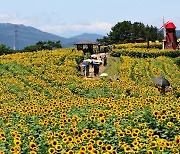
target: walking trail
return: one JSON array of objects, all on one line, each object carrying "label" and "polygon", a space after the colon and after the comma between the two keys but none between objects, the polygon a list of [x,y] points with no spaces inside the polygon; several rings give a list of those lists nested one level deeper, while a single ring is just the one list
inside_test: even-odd
[{"label": "walking trail", "polygon": [[[90,66],[89,73],[90,74],[89,77],[83,77],[87,80],[96,80],[100,78],[100,74],[103,72],[106,67],[102,65],[104,64],[102,63],[99,67],[99,75],[94,76],[94,68]],[[108,61],[108,56],[109,56],[107,53],[105,54],[104,53],[103,56],[102,55],[102,54],[95,54],[97,57],[98,60],[100,57],[101,56],[104,57],[104,55],[106,55],[107,59],[107,63]]]}]

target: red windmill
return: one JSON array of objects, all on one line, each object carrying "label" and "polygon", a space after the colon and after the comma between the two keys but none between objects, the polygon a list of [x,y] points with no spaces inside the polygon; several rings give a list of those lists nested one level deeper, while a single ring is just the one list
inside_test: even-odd
[{"label": "red windmill", "polygon": [[176,49],[178,44],[177,41],[176,32],[175,28],[176,30],[176,27],[173,22],[169,22],[169,21],[165,23],[164,23],[162,27],[161,28],[161,29],[164,28],[164,34],[163,45],[163,49]]}]

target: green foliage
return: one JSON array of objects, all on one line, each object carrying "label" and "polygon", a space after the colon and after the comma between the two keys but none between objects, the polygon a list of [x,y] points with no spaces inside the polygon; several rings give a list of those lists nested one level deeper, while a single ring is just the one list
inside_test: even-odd
[{"label": "green foliage", "polygon": [[0,44],[0,55],[12,53],[12,50],[8,47],[2,44]]},{"label": "green foliage", "polygon": [[37,45],[28,46],[23,49],[24,52],[40,51],[43,50],[51,50],[59,48],[62,48],[60,41],[55,42],[51,41],[46,41],[42,42],[44,41],[40,41],[35,44]]},{"label": "green foliage", "polygon": [[180,57],[177,57],[175,60],[175,62],[178,66],[180,69]]},{"label": "green foliage", "polygon": [[[128,49],[121,49],[123,50],[115,51],[116,50],[111,51],[110,55],[115,57],[126,56],[141,58],[153,58],[161,56],[166,56],[174,58],[180,55],[180,51],[178,50],[174,51],[174,50],[168,52],[166,51],[162,52],[164,51],[158,52],[152,52],[148,50],[147,50],[144,52],[142,52],[139,50],[134,49],[134,51],[131,50],[131,51]],[[178,61],[175,63],[179,63]]]},{"label": "green foliage", "polygon": [[123,43],[136,42],[136,39],[141,38],[142,38],[148,41],[150,40],[151,41],[161,40],[162,39],[162,35],[158,30],[157,28],[151,25],[152,26],[146,26],[142,23],[138,22],[131,23],[130,21],[124,21],[122,22],[118,22],[115,26],[111,28],[111,30],[107,37],[102,38],[104,39],[100,39],[96,40],[100,43],[104,43],[103,42],[108,44],[119,43]]}]

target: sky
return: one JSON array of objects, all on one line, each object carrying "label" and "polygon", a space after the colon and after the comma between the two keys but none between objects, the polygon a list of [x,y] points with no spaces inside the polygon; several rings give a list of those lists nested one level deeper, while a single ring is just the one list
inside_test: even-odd
[{"label": "sky", "polygon": [[172,21],[176,25],[177,29],[180,29],[180,11],[179,13],[180,0],[0,0],[0,23],[6,23],[21,24],[34,27],[46,32],[52,33],[64,37],[70,37],[84,33],[94,33],[103,35],[107,35],[110,31],[112,27],[116,25],[119,22],[125,21],[137,22],[141,22],[145,24],[156,26],[159,29],[162,25],[164,16],[165,21]]}]

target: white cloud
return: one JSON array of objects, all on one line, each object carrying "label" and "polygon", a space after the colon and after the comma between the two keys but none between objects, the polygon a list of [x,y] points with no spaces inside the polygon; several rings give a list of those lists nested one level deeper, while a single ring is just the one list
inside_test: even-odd
[{"label": "white cloud", "polygon": [[14,14],[1,14],[0,12],[0,19],[1,23],[8,23],[19,24],[23,24],[28,26],[32,24],[34,21],[30,18],[25,18],[18,16],[20,15]]},{"label": "white cloud", "polygon": [[65,31],[69,31],[86,32],[107,32],[107,34],[110,30],[112,26],[112,24],[105,22],[93,22],[95,23],[85,24],[70,24],[54,25],[48,25],[42,26],[42,29],[46,31],[50,31],[54,33],[61,33]]},{"label": "white cloud", "polygon": [[19,15],[15,14],[1,14],[0,12],[0,19],[1,23],[8,23],[19,24],[23,24],[27,26],[32,26],[41,30],[51,33],[58,34],[58,35],[63,33],[64,34],[70,32],[76,32],[80,34],[85,32],[90,33],[108,33],[113,25],[109,23],[105,22],[101,22],[85,23],[80,22],[73,24],[66,23],[66,22],[62,20],[58,20],[54,19],[50,16],[43,16],[43,18],[38,17],[40,16],[32,17],[23,17]]}]

